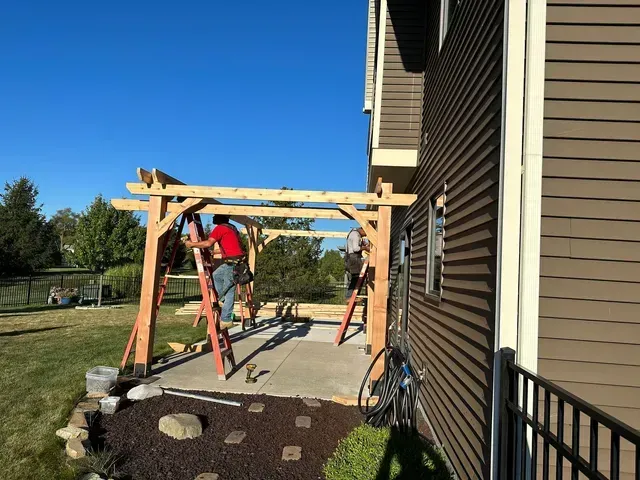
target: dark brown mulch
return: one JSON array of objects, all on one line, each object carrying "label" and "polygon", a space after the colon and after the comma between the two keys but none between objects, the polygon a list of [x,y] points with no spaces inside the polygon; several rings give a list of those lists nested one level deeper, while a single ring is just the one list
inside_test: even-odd
[{"label": "dark brown mulch", "polygon": [[[209,396],[242,401],[243,407],[228,406],[195,399],[165,395],[126,405],[114,415],[105,415],[99,419],[95,430],[106,448],[122,456],[123,462],[119,471],[136,480],[192,480],[201,473],[209,472],[219,473],[220,480],[323,479],[322,468],[337,446],[338,442],[363,420],[357,407],[347,407],[323,400],[320,408],[307,407],[300,398],[287,398],[262,395],[245,395],[199,392],[194,392]],[[179,441],[173,439],[158,431],[158,422],[161,417],[173,413],[190,413],[200,416],[205,428],[201,437]],[[298,461],[281,461],[284,446],[302,446],[302,459]],[[246,431],[247,435],[240,445],[226,445],[223,440],[234,430]],[[299,414],[312,417],[312,429],[296,428],[295,419]],[[263,413],[250,413],[246,410],[253,401],[265,404]]]}]

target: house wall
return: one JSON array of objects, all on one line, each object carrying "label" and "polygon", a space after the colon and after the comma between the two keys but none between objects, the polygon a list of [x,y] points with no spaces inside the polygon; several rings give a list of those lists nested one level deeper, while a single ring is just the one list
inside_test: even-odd
[{"label": "house wall", "polygon": [[640,127],[640,0],[583,1],[549,0],[547,10],[547,37],[542,202],[539,344],[539,373],[618,418],[638,428],[640,421]]},{"label": "house wall", "polygon": [[[489,477],[492,371],[494,344],[496,263],[501,107],[504,4],[503,0],[488,0],[459,3],[441,51],[438,47],[440,0],[429,0],[427,4],[425,68],[423,79],[421,138],[427,138],[420,147],[419,165],[409,185],[409,191],[418,194],[417,202],[407,209],[394,209],[392,221],[392,246],[391,287],[393,292],[399,258],[399,236],[405,223],[412,222],[410,288],[409,299],[409,334],[415,368],[426,366],[426,378],[420,392],[420,400],[439,440],[461,479],[480,479]],[[425,294],[426,276],[428,207],[431,199],[440,193],[446,181],[447,187],[444,240],[443,289],[441,301]],[[391,322],[396,318],[397,307],[393,294],[391,300]]]},{"label": "house wall", "polygon": [[379,143],[373,147],[395,149],[417,149],[420,129],[421,88],[424,39],[424,2],[409,0],[387,0],[386,21],[384,36],[384,55],[381,100],[378,113],[380,117],[379,130]]}]

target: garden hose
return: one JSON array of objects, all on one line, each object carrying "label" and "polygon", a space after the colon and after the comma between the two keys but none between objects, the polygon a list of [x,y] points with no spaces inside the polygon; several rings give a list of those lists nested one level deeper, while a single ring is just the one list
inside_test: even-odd
[{"label": "garden hose", "polygon": [[[367,424],[377,427],[394,427],[403,432],[415,432],[417,428],[417,418],[416,414],[418,401],[418,394],[421,381],[421,377],[414,372],[411,364],[410,355],[405,355],[399,348],[392,346],[387,346],[376,355],[364,377],[358,394],[358,404]],[[374,366],[384,353],[385,367],[382,376],[374,387],[371,396],[378,396],[377,405],[371,406],[362,404],[362,396],[364,389],[367,384]]]}]

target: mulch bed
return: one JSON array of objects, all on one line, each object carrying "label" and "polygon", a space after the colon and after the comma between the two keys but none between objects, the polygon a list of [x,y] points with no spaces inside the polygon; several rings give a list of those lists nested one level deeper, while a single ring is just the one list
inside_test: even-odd
[{"label": "mulch bed", "polygon": [[[294,398],[202,392],[193,392],[214,397],[242,401],[243,407],[228,406],[195,399],[166,395],[123,405],[116,414],[100,416],[94,431],[98,442],[109,450],[121,456],[123,461],[118,471],[135,480],[194,480],[197,475],[206,472],[219,473],[220,480],[323,479],[322,467],[335,449],[340,439],[363,421],[357,407],[348,407],[323,400],[320,408],[307,407],[300,398]],[[195,439],[175,440],[158,431],[158,421],[162,416],[176,413],[187,413],[199,415],[205,427],[202,435]],[[302,446],[302,459],[298,461],[283,461],[281,457],[284,446]],[[234,430],[246,431],[247,435],[240,445],[226,445],[223,440]],[[295,418],[300,415],[310,416],[313,422],[310,429],[295,427]],[[263,413],[251,413],[246,410],[254,402],[266,404]]]}]

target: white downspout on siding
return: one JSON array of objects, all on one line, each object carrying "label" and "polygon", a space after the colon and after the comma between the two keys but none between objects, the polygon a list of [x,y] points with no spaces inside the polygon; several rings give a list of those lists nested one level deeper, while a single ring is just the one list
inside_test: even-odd
[{"label": "white downspout on siding", "polygon": [[517,357],[517,363],[537,373],[538,359],[538,329],[540,266],[541,214],[543,146],[544,97],[545,69],[546,21],[546,0],[529,1],[527,19],[526,62],[523,168],[522,235],[520,273],[520,308]]},{"label": "white downspout on siding", "polygon": [[[498,243],[496,293],[495,352],[504,347],[517,348],[517,331],[520,248],[522,148],[522,127],[524,104],[524,92],[526,8],[525,0],[505,0],[503,56],[502,109],[502,129],[500,167],[500,182],[498,224]],[[490,475],[492,479],[498,478],[498,454],[500,371],[497,354],[494,358],[492,419],[491,438],[491,460]]]},{"label": "white downspout on siding", "polygon": [[[522,222],[521,228],[520,295],[518,334],[518,347],[516,351],[516,360],[522,366],[537,373],[538,363],[539,303],[540,268],[541,214],[543,148],[544,99],[546,46],[546,0],[529,0],[527,10],[527,21],[524,124],[523,139]],[[533,394],[531,389],[526,400],[527,412],[532,414]],[[533,436],[531,431],[527,429],[528,452],[532,451]],[[531,478],[530,461],[526,461],[526,477]]]}]

